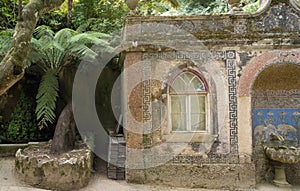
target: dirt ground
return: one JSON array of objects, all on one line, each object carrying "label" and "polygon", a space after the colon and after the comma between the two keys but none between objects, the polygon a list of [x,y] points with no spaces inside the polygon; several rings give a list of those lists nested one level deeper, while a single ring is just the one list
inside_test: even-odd
[{"label": "dirt ground", "polygon": [[[157,186],[143,185],[129,184],[124,181],[117,181],[108,179],[106,175],[106,164],[100,160],[96,160],[95,171],[92,176],[92,177],[88,186],[82,189],[77,190],[80,191],[211,191],[207,189],[189,189],[181,188],[163,187]],[[3,158],[0,158],[0,191],[47,191],[43,189],[34,188],[27,185],[18,180],[14,175],[14,157],[7,157]],[[258,185],[256,189],[251,189],[254,191],[258,190],[265,191],[300,191],[300,186],[288,188],[279,188],[269,184],[264,185]]]}]

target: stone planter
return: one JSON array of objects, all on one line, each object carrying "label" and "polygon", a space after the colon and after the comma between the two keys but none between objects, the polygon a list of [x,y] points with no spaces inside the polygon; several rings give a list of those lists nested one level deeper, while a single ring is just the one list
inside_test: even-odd
[{"label": "stone planter", "polygon": [[43,145],[32,145],[27,148],[23,149],[19,149],[16,153],[15,164],[16,175],[22,180],[26,183],[33,186],[46,189],[61,190],[61,191],[74,190],[84,187],[88,184],[91,174],[93,159],[93,154],[87,147],[75,149],[69,152],[56,156],[50,154],[50,144],[45,144]]},{"label": "stone planter", "polygon": [[134,10],[135,10],[138,4],[139,0],[125,0],[125,2],[129,9],[133,11]]},{"label": "stone planter", "polygon": [[291,185],[287,182],[286,177],[285,168],[285,164],[295,164],[299,162],[300,161],[299,157],[300,153],[298,149],[293,147],[287,148],[289,147],[282,147],[278,146],[274,148],[275,147],[271,147],[265,146],[264,148],[266,156],[271,160],[271,164],[273,165],[275,170],[275,174],[273,182],[276,185],[280,187],[288,187]]}]

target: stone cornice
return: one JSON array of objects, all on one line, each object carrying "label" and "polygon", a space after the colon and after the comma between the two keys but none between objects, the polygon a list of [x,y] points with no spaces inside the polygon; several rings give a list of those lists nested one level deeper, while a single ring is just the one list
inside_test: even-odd
[{"label": "stone cornice", "polygon": [[[185,32],[181,32],[178,34],[172,34],[172,38],[181,39],[186,34],[191,34],[208,45],[212,42],[216,44],[219,42],[227,42],[232,45],[241,44],[247,44],[252,45],[252,43],[260,41],[264,39],[273,39],[275,44],[298,46],[300,46],[299,38],[300,26],[300,7],[296,0],[268,0],[263,2],[262,6],[256,13],[250,14],[242,13],[232,14],[210,15],[188,16],[152,16],[148,17],[132,16],[126,18],[125,23],[125,33],[124,37],[125,41],[129,41],[136,40],[136,41],[145,40],[151,42],[155,40],[163,40],[157,38],[166,36],[173,31],[164,30],[164,25],[170,25],[175,26]],[[130,31],[127,26],[134,26],[134,31],[132,34],[132,27]],[[283,40],[285,42],[279,42],[275,39]],[[167,36],[165,40],[170,41]],[[236,40],[236,43],[231,42]],[[157,30],[158,28],[162,30]]]}]

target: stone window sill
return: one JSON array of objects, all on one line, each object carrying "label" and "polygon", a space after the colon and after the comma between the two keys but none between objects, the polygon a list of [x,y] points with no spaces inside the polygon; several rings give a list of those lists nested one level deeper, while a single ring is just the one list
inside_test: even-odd
[{"label": "stone window sill", "polygon": [[163,140],[165,140],[165,142],[176,143],[210,143],[212,144],[217,139],[217,135],[212,135],[205,132],[173,132],[168,135],[164,135]]}]

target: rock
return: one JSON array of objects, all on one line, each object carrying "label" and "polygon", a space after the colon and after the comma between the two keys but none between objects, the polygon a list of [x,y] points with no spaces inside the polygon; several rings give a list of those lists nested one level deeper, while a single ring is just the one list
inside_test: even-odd
[{"label": "rock", "polygon": [[82,148],[76,149],[58,156],[51,155],[50,150],[49,144],[45,145],[33,145],[25,149],[24,150],[20,149],[16,152],[15,165],[16,172],[20,179],[30,185],[41,188],[65,191],[70,190],[76,190],[80,188],[84,187],[88,184],[91,174],[93,161],[92,152],[86,148]]}]

